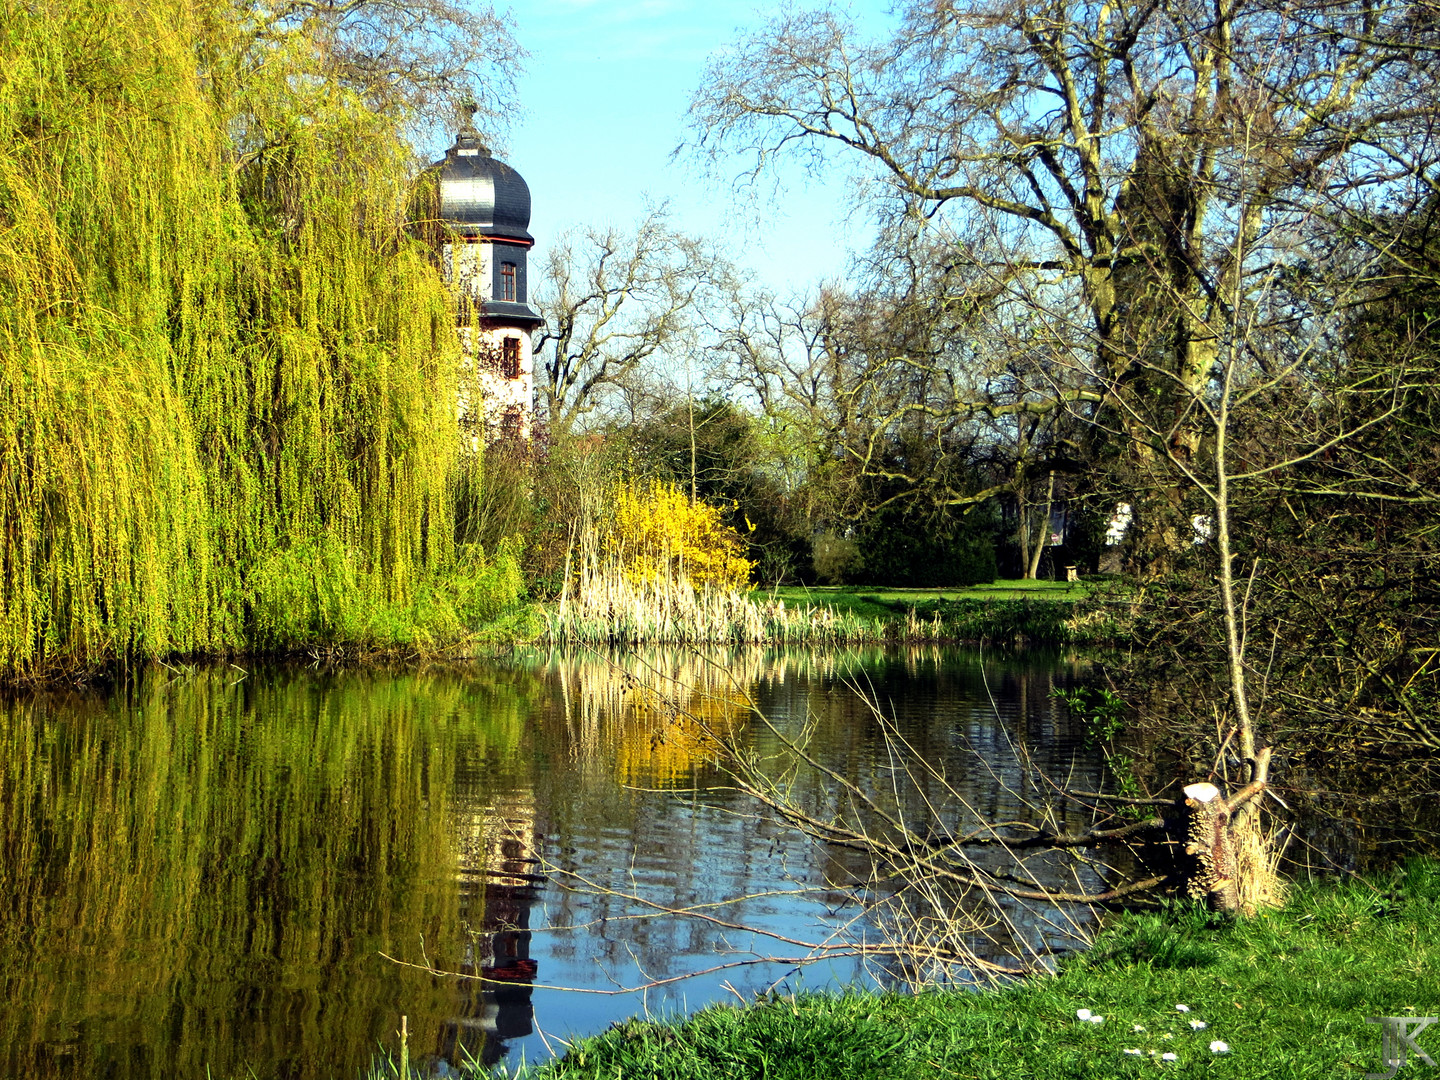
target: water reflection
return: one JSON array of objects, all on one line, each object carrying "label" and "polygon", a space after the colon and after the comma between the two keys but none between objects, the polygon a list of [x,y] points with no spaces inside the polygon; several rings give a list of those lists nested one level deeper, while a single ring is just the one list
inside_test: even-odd
[{"label": "water reflection", "polygon": [[[747,811],[710,762],[709,736],[720,732],[780,762],[786,737],[800,738],[838,774],[879,789],[889,777],[885,733],[856,688],[872,698],[945,781],[900,796],[896,810],[919,816],[934,802],[942,828],[961,828],[971,812],[1005,816],[1037,793],[1033,773],[1014,764],[1017,751],[1048,772],[1098,781],[1096,758],[1077,749],[1048,690],[1079,662],[986,660],[947,651],[641,656],[533,654],[502,665],[414,673],[215,670],[154,678],[112,696],[47,695],[0,706],[0,975],[0,1075],[107,1077],[344,1077],[357,1075],[407,1016],[412,1053],[440,1074],[469,1058],[490,1062],[518,1049],[531,1061],[547,1055],[547,1036],[591,1032],[643,1007],[662,1011],[764,986],[789,969],[728,971],[649,995],[579,996],[544,987],[616,988],[782,948],[727,926],[738,924],[808,941],[819,918],[840,918],[869,869],[854,851],[814,848]],[[714,903],[715,922],[655,918],[632,897],[654,904]],[[864,975],[867,968],[851,957],[804,975],[810,986]],[[380,953],[490,980],[451,980],[383,961]],[[817,804],[827,796],[813,778],[796,781]],[[755,721],[753,702],[775,727]]]},{"label": "water reflection", "polygon": [[536,816],[533,793],[517,792],[502,800],[487,799],[483,775],[457,779],[454,820],[458,843],[459,925],[468,937],[460,958],[451,970],[477,979],[456,980],[457,998],[454,1014],[441,1025],[441,1037],[434,1059],[452,1066],[472,1059],[494,1065],[502,1057],[507,1042],[533,1033],[532,985],[537,973],[537,963],[530,955],[530,917],[545,882],[540,855],[543,833]]}]

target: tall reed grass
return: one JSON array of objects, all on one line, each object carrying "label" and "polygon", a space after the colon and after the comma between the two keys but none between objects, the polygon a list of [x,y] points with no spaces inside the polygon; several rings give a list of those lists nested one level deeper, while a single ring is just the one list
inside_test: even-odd
[{"label": "tall reed grass", "polygon": [[878,642],[948,642],[1016,644],[1098,643],[1115,639],[1119,626],[1103,605],[1092,610],[1062,601],[930,599],[879,617],[836,604],[788,603],[776,594],[756,596],[746,586],[753,568],[737,554],[743,545],[734,530],[720,524],[718,512],[702,503],[692,503],[680,492],[655,483],[647,489],[624,483],[613,489],[609,504],[592,506],[572,530],[559,598],[545,609],[543,638],[551,645],[615,646],[719,644],[826,646]]},{"label": "tall reed grass", "polygon": [[[107,663],[119,658],[233,649],[345,635],[356,611],[412,611],[423,586],[448,574],[455,561],[452,494],[462,462],[456,420],[458,347],[444,287],[404,228],[410,157],[393,118],[379,116],[324,71],[319,48],[303,28],[260,35],[251,9],[219,0],[78,0],[61,4],[0,0],[0,535],[0,679]],[[305,603],[290,603],[280,584],[300,574],[314,579]]]},{"label": "tall reed grass", "polygon": [[1083,644],[1110,641],[1118,631],[1113,622],[1079,616],[1070,604],[1052,601],[994,600],[933,602],[892,618],[875,618],[821,604],[789,604],[777,597],[752,598],[750,593],[695,585],[680,572],[657,572],[638,579],[628,569],[592,553],[582,558],[578,572],[568,575],[559,599],[544,610],[544,637],[549,644],[600,645],[676,644],[835,645],[875,642],[946,642],[1016,644]]},{"label": "tall reed grass", "polygon": [[825,608],[787,606],[783,600],[752,601],[745,592],[695,585],[680,571],[655,572],[638,579],[619,565],[593,556],[585,560],[578,574],[567,578],[557,601],[545,609],[545,639],[552,644],[609,645],[731,643],[766,644],[843,642],[874,637],[877,627],[858,616]]}]

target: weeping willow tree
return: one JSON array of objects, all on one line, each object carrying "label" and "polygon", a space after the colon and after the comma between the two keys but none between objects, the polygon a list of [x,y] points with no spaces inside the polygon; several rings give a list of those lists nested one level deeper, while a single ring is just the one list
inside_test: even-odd
[{"label": "weeping willow tree", "polygon": [[410,158],[397,115],[369,108],[363,94],[328,72],[325,35],[308,22],[262,25],[256,10],[218,0],[0,0],[0,655],[0,677],[11,678],[132,658],[363,637],[371,612],[404,609],[420,587],[455,564],[451,494],[461,462],[455,415],[458,346],[442,284],[404,228]]}]

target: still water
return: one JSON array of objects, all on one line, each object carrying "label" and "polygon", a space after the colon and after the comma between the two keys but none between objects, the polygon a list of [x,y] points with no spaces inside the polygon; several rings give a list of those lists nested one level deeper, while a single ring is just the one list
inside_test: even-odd
[{"label": "still water", "polygon": [[[521,655],[499,663],[413,672],[215,669],[159,673],[112,695],[55,694],[0,703],[0,843],[0,1075],[33,1078],[354,1078],[396,1040],[403,1014],[412,1057],[442,1076],[468,1055],[487,1062],[536,1061],[637,1011],[665,1014],[764,988],[789,974],[788,988],[889,980],[893,973],[842,956],[791,974],[795,964],[732,967],[642,991],[606,993],[758,956],[801,957],[833,926],[858,917],[847,884],[867,872],[854,852],[807,843],[762,818],[707,760],[703,730],[725,732],[769,762],[801,738],[816,761],[866,790],[888,785],[897,734],[979,813],[1002,820],[1017,813],[1034,775],[1050,773],[1091,789],[1102,780],[1096,754],[1078,743],[1050,689],[1071,682],[1081,665],[1054,657],[998,658],[940,649],[919,652],[735,653],[713,656]],[[661,908],[705,903],[712,920],[666,918]],[[436,977],[422,968],[485,974],[487,983]],[[796,790],[824,802],[824,784],[800,778]],[[893,720],[890,740],[868,701]]]}]

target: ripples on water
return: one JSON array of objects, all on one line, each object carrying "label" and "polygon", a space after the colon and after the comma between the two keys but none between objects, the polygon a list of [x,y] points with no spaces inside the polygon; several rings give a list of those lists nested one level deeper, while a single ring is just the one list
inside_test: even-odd
[{"label": "ripples on water", "polygon": [[[802,735],[825,765],[864,787],[884,790],[892,781],[885,740],[866,697],[881,705],[907,741],[983,814],[1001,820],[1021,813],[1032,782],[1015,757],[1092,788],[1101,781],[1097,755],[1077,745],[1050,688],[1073,679],[1078,664],[1053,658],[985,659],[960,651],[620,658],[531,655],[502,664],[412,673],[213,670],[151,677],[122,695],[48,695],[0,705],[4,861],[0,869],[0,1075],[47,1077],[350,1077],[362,1072],[378,1046],[395,1049],[400,1016],[407,1015],[411,1053],[440,1075],[470,1054],[487,1061],[543,1058],[572,1035],[593,1033],[634,1012],[666,1013],[766,987],[791,968],[732,968],[644,994],[586,995],[539,987],[613,990],[758,954],[800,955],[804,948],[698,921],[662,918],[631,896],[665,907],[752,898],[713,909],[718,918],[805,941],[818,941],[817,920],[855,918],[849,885],[869,871],[856,852],[814,846],[754,816],[705,760],[704,739],[685,711],[765,754],[784,756],[780,738],[748,715],[747,697],[789,738]],[[847,958],[808,968],[786,986],[822,987],[897,975]],[[380,952],[417,964],[486,975],[497,983],[456,982],[382,960]],[[895,808],[916,821],[926,812],[917,793],[901,794]],[[818,785],[801,780],[801,797],[823,799]],[[1047,928],[1032,920],[1020,932],[1044,938]]]}]

